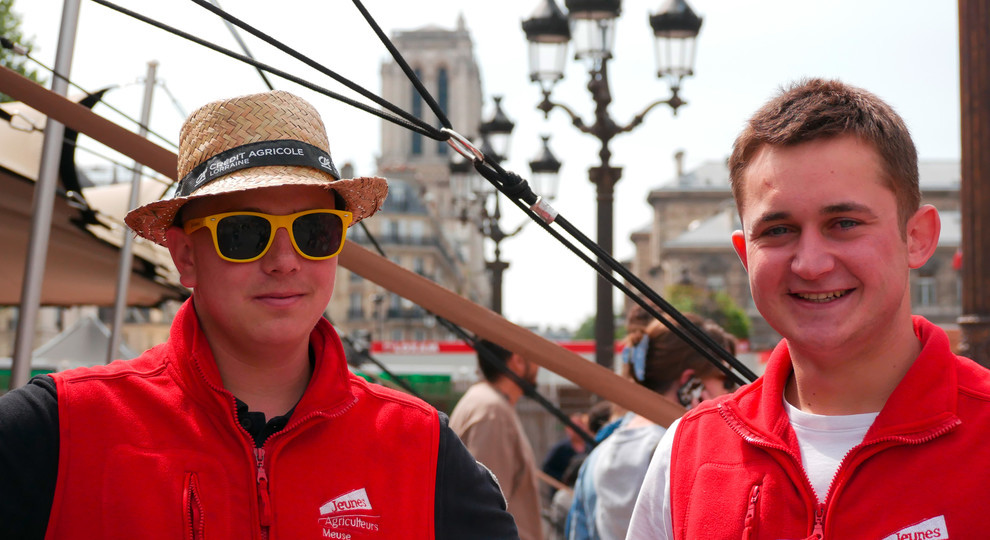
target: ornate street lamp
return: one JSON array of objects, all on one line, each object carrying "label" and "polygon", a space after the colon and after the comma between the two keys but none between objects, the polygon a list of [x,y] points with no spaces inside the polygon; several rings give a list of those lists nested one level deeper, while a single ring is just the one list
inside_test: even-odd
[{"label": "ornate street lamp", "polygon": [[589,59],[593,61],[607,60],[612,57],[615,35],[615,21],[620,13],[620,0],[565,0],[565,5],[568,10],[568,17],[572,26],[572,32],[575,42],[575,59]]},{"label": "ornate street lamp", "polygon": [[[616,135],[633,130],[641,124],[649,111],[661,104],[668,104],[674,112],[685,103],[678,95],[682,78],[693,75],[695,43],[702,21],[683,0],[666,0],[658,12],[649,17],[656,42],[657,75],[671,86],[671,98],[653,102],[624,126],[617,124],[610,116],[608,107],[612,100],[608,79],[608,61],[613,58],[614,23],[620,12],[621,0],[564,0],[569,12],[566,17],[553,0],[539,0],[538,6],[531,17],[522,23],[530,48],[530,78],[541,85],[544,100],[537,106],[547,116],[554,107],[564,110],[578,129],[599,139],[601,146],[599,153],[600,165],[589,169],[589,179],[596,185],[598,214],[597,219],[598,244],[608,255],[612,253],[614,186],[621,176],[621,168],[611,166],[609,144]],[[561,28],[561,17],[568,18],[575,43],[575,58],[589,60],[589,82],[587,86],[596,105],[593,124],[588,125],[566,105],[551,101],[552,87],[563,78],[563,61],[569,36]],[[597,362],[611,368],[614,357],[614,315],[612,286],[605,278],[598,278],[595,334]]]},{"label": "ornate street lamp", "polygon": [[[658,77],[666,79],[672,90],[673,98],[677,96],[681,82],[684,77],[693,75],[696,39],[700,31],[702,21],[684,0],[670,0],[655,14],[650,16],[649,20],[655,36],[655,57]],[[672,103],[675,115],[680,102],[676,106]]]},{"label": "ornate street lamp", "polygon": [[494,155],[488,153],[483,149],[479,148],[484,153],[497,161],[501,161],[506,158],[508,150],[512,132],[514,128],[514,124],[506,115],[501,106],[502,96],[492,96],[495,103],[495,109],[492,116],[489,120],[482,122],[479,128],[480,133],[483,139],[488,141],[494,151]]},{"label": "ornate street lamp", "polygon": [[542,148],[538,157],[534,160],[529,162],[532,173],[530,180],[533,191],[538,195],[548,200],[554,200],[558,188],[559,178],[559,171],[562,164],[553,154],[549,147],[550,135],[542,135]]},{"label": "ornate street lamp", "polygon": [[571,36],[569,22],[566,15],[561,11],[554,0],[543,0],[529,19],[521,24],[529,42],[530,81],[539,83],[545,95],[549,95],[555,83],[563,78],[563,72],[569,40]]}]

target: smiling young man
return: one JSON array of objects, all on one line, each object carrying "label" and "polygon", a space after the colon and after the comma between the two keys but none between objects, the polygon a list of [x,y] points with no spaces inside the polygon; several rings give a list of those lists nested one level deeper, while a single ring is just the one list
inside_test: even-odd
[{"label": "smiling young man", "polygon": [[982,456],[990,414],[990,371],[952,353],[944,330],[910,313],[909,270],[923,266],[937,246],[940,224],[937,210],[920,202],[916,151],[903,120],[876,95],[840,82],[814,79],[787,88],[756,112],[734,144],[729,176],[744,230],[733,233],[732,244],[748,272],[754,302],[766,321],[785,338],[774,350],[763,377],[730,396],[703,404],[672,426],[658,448],[640,494],[627,538],[984,538],[990,528],[990,516],[984,510],[990,467]]},{"label": "smiling young man", "polygon": [[215,102],[196,110],[182,128],[178,160],[180,181],[174,198],[150,203],[129,213],[125,221],[139,235],[168,247],[183,284],[194,292],[176,314],[168,341],[131,360],[39,377],[0,400],[0,538],[162,538],[411,539],[518,538],[495,479],[468,452],[448,426],[446,417],[420,400],[366,382],[348,371],[339,337],[322,315],[331,297],[337,264],[348,226],[378,211],[387,193],[383,178],[341,179],[332,162],[325,128],[313,106],[288,93],[276,91]]}]

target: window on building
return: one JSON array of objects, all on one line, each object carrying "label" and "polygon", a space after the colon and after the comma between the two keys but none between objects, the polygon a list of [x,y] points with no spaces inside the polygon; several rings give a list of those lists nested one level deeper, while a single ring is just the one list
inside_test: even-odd
[{"label": "window on building", "polygon": [[424,223],[421,221],[415,221],[410,224],[410,237],[414,242],[419,243],[423,239],[424,235]]},{"label": "window on building", "polygon": [[916,292],[915,299],[916,306],[932,306],[936,305],[936,286],[935,279],[932,277],[919,276],[916,280],[915,287]]},{"label": "window on building", "polygon": [[[438,72],[437,81],[437,102],[441,110],[446,114],[448,107],[448,79],[447,70],[444,68],[440,68]],[[437,141],[437,154],[442,155],[447,155],[449,145],[444,141]]]},{"label": "window on building", "polygon": [[403,331],[400,329],[393,329],[391,332],[391,340],[394,341],[402,341],[403,339]]},{"label": "window on building", "polygon": [[726,288],[726,283],[724,275],[709,275],[706,279],[706,285],[707,289],[713,292],[724,292]]},{"label": "window on building", "polygon": [[392,182],[390,186],[388,195],[391,200],[390,202],[396,210],[401,211],[407,210],[408,202],[408,186],[402,182]]},{"label": "window on building", "polygon": [[913,304],[918,307],[937,305],[937,296],[936,298],[937,284],[936,275],[938,267],[937,259],[931,258],[926,264],[916,270],[914,278]]},{"label": "window on building", "polygon": [[361,292],[353,292],[349,294],[349,299],[348,318],[352,320],[364,319],[363,300]]},{"label": "window on building", "polygon": [[[422,118],[423,108],[423,102],[422,98],[414,87],[410,86],[412,97],[411,111],[412,115],[418,118]],[[411,153],[414,155],[422,155],[423,151],[423,135],[417,132],[411,132],[412,141]],[[419,69],[414,70],[416,77],[422,80],[422,71]]]}]

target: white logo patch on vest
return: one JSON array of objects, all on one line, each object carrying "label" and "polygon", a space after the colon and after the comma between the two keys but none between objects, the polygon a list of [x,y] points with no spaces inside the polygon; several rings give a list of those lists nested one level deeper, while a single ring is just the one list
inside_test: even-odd
[{"label": "white logo patch on vest", "polygon": [[359,532],[363,534],[379,532],[379,515],[375,514],[372,505],[365,488],[359,488],[325,502],[319,509],[320,514],[319,523],[323,529],[321,537],[343,540],[350,540],[353,533]]},{"label": "white logo patch on vest", "polygon": [[942,540],[950,538],[947,529],[944,516],[937,516],[923,521],[903,529],[883,539],[884,540],[922,540],[937,539]]}]

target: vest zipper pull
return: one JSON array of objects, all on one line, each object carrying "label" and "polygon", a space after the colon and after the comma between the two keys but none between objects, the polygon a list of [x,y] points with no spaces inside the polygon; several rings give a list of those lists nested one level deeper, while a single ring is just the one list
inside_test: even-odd
[{"label": "vest zipper pull", "polygon": [[820,540],[824,538],[824,533],[823,526],[825,509],[824,505],[819,505],[815,512],[815,523],[813,531],[811,538],[815,539]]},{"label": "vest zipper pull", "polygon": [[752,487],[746,515],[744,523],[743,540],[748,540],[756,537],[756,533],[755,529],[757,510],[756,506],[759,498],[760,489],[760,485],[757,484]]},{"label": "vest zipper pull", "polygon": [[260,524],[264,528],[270,527],[272,519],[271,507],[267,475],[264,468],[265,449],[256,447],[254,451],[257,464],[257,482]]}]

